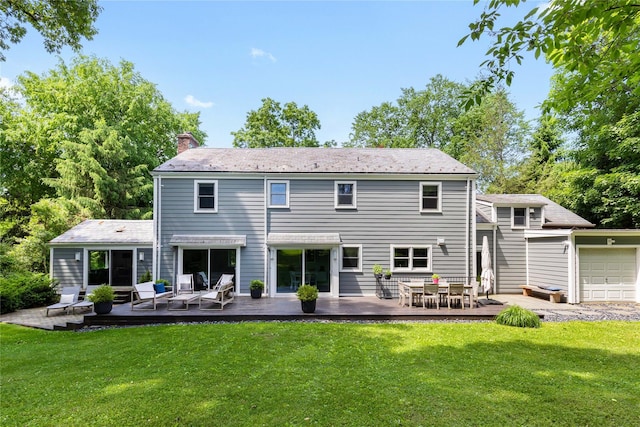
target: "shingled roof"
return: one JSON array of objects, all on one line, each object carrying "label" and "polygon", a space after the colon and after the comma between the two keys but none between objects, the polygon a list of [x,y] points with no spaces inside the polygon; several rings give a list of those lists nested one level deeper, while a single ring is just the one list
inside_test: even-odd
[{"label": "shingled roof", "polygon": [[182,172],[279,173],[308,173],[313,174],[336,173],[369,174],[449,174],[474,175],[475,171],[446,154],[437,149],[343,148],[299,148],[277,148],[251,149],[229,148],[198,148],[187,150],[156,168],[153,173]]},{"label": "shingled roof", "polygon": [[153,220],[86,220],[49,242],[53,245],[86,244],[96,243],[105,244],[138,244],[151,245],[153,242]]},{"label": "shingled roof", "polygon": [[593,228],[595,225],[560,205],[541,195],[537,194],[480,194],[476,196],[476,200],[487,202],[497,207],[544,207],[545,224],[543,224],[543,228]]}]

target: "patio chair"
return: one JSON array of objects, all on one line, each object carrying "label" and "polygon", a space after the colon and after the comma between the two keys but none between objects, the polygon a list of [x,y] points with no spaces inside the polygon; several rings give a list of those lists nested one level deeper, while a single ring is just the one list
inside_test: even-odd
[{"label": "patio chair", "polygon": [[[234,286],[233,279],[234,275],[230,274],[223,274],[220,278],[217,283],[212,289],[212,291],[201,295],[199,299],[199,310],[222,310],[226,304],[230,303],[235,299],[234,290]],[[206,308],[204,304],[211,304],[215,306],[219,306],[219,308]]]},{"label": "patio chair", "polygon": [[[478,301],[479,295],[479,285],[477,281],[473,280],[472,282],[471,280],[471,288],[468,288],[465,290],[464,297],[469,300],[469,304],[470,308],[473,308],[478,306],[479,305]],[[464,298],[463,300],[463,305],[464,303]]]},{"label": "patio chair", "polygon": [[439,288],[438,284],[429,284],[425,283],[424,286],[422,298],[423,302],[423,308],[426,308],[428,302],[435,301],[438,311],[440,306],[440,301]]},{"label": "patio chair", "polygon": [[177,278],[177,294],[186,293],[194,293],[194,283],[192,274],[179,274]]},{"label": "patio chair", "polygon": [[78,302],[78,298],[80,291],[80,285],[75,287],[63,287],[61,293],[59,302],[46,307],[46,316],[48,317],[50,310],[57,309],[61,309],[67,312],[68,308],[72,306]]},{"label": "patio chair", "polygon": [[449,284],[447,296],[448,302],[448,308],[451,309],[451,304],[452,300],[459,300],[462,308],[464,311],[464,284],[455,284],[451,283],[453,284]]},{"label": "patio chair", "polygon": [[421,303],[425,281],[424,279],[413,278],[409,280],[411,284],[410,289],[410,298],[411,306],[416,306]]},{"label": "patio chair", "polygon": [[[152,281],[136,284],[135,283],[131,296],[131,310],[156,310],[157,304],[159,302],[165,301],[174,294],[170,292],[155,293],[154,284]],[[136,306],[146,302],[152,302],[152,308],[136,308]]]},{"label": "patio chair", "polygon": [[72,313],[75,314],[76,309],[84,309],[89,308],[92,312],[94,307],[94,303],[88,299],[89,295],[99,286],[96,285],[90,285],[86,288],[83,300],[79,301],[72,305]]},{"label": "patio chair", "polygon": [[410,304],[411,298],[411,292],[409,287],[404,283],[400,281],[398,281],[398,291],[399,299],[398,304],[403,307],[407,304]]}]

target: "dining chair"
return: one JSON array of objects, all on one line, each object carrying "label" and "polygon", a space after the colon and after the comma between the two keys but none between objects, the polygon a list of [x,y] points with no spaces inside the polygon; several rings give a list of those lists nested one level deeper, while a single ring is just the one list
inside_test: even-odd
[{"label": "dining chair", "polygon": [[[471,280],[471,287],[465,289],[464,297],[468,299],[470,308],[473,308],[478,306],[479,305],[478,301],[479,285],[477,281],[473,280],[472,282]],[[463,299],[463,303],[464,305],[464,301]]]},{"label": "dining chair", "polygon": [[451,309],[451,304],[452,300],[459,300],[462,308],[464,311],[464,284],[454,284],[449,284],[447,296],[448,302],[448,308]]},{"label": "dining chair", "polygon": [[438,311],[440,306],[440,301],[439,288],[438,284],[429,284],[425,283],[423,289],[423,293],[422,297],[423,303],[423,308],[426,308],[428,302],[435,301]]},{"label": "dining chair", "polygon": [[398,304],[403,307],[404,307],[405,303],[410,305],[411,299],[411,293],[410,289],[407,285],[402,282],[398,281],[398,290],[399,300]]}]

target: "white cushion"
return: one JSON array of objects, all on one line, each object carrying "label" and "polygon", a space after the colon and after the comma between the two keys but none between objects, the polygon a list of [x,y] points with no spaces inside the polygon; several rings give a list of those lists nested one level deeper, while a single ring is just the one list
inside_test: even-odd
[{"label": "white cushion", "polygon": [[74,303],[75,301],[75,295],[73,294],[62,294],[60,299],[60,303]]}]

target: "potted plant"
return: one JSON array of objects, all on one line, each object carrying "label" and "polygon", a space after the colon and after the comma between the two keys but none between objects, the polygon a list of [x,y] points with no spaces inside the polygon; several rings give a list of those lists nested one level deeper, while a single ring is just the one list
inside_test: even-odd
[{"label": "potted plant", "polygon": [[255,299],[260,299],[264,288],[264,283],[262,280],[254,279],[256,280],[251,280],[250,285],[250,289],[251,297]]},{"label": "potted plant", "polygon": [[316,305],[316,301],[318,297],[318,291],[317,287],[306,284],[302,284],[298,289],[296,293],[297,297],[301,302],[302,311],[305,313],[311,313],[315,312]]},{"label": "potted plant", "polygon": [[432,276],[433,284],[438,284],[439,282],[439,278],[441,277],[437,274],[433,274]]},{"label": "potted plant", "polygon": [[111,312],[115,295],[112,287],[108,285],[104,284],[95,289],[88,297],[89,300],[94,303],[94,310],[96,314],[107,314]]},{"label": "potted plant", "polygon": [[391,279],[392,273],[390,269],[386,269],[384,273],[384,276],[386,280],[387,280]]},{"label": "potted plant", "polygon": [[373,273],[376,278],[379,279],[382,277],[383,269],[384,268],[380,265],[378,264],[374,264],[372,268]]}]

